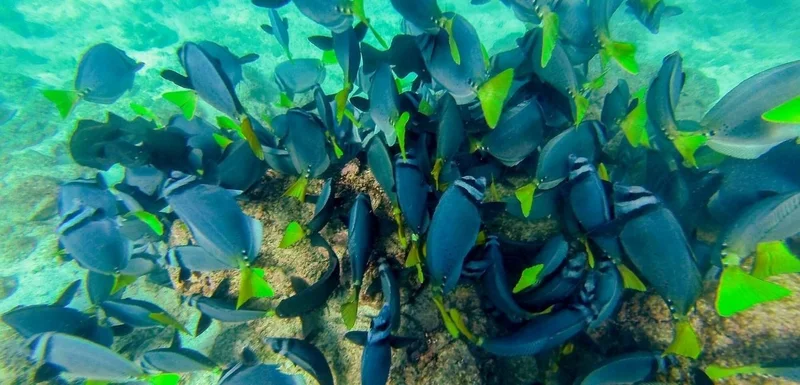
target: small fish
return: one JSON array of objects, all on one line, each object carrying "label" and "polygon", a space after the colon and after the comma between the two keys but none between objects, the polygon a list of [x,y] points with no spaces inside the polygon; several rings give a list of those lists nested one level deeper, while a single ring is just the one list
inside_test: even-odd
[{"label": "small fish", "polygon": [[308,373],[321,385],[333,385],[334,383],[330,367],[323,353],[314,345],[304,340],[292,338],[265,338],[263,342],[269,346],[273,352],[285,357]]},{"label": "small fish", "polygon": [[377,219],[373,213],[370,199],[368,195],[362,193],[357,196],[351,209],[348,227],[348,240],[347,249],[350,261],[352,276],[352,293],[349,300],[341,308],[342,316],[346,326],[350,329],[354,326],[357,313],[362,280],[372,253],[372,246],[376,238],[376,229]]},{"label": "small fish", "polygon": [[358,331],[351,331],[345,334],[345,338],[359,345],[364,346],[361,363],[361,372],[362,384],[379,385],[386,384],[388,379],[391,365],[391,349],[404,347],[415,340],[409,338],[393,336],[391,333],[391,311],[387,303],[382,308],[377,317],[373,318],[370,323],[370,329],[368,332]]},{"label": "small fish", "polygon": [[47,90],[43,91],[44,96],[56,105],[62,118],[66,118],[78,102],[82,100],[100,104],[114,104],[122,95],[133,87],[135,74],[144,67],[144,63],[138,63],[123,51],[108,43],[101,43],[90,48],[81,58],[74,84],[74,90]]},{"label": "small fish", "polygon": [[375,123],[377,129],[384,134],[386,141],[389,146],[393,146],[399,140],[403,140],[406,138],[398,138],[398,129],[405,130],[405,124],[398,126],[402,114],[408,115],[407,112],[401,114],[400,104],[400,98],[392,71],[388,64],[384,64],[379,66],[373,77],[372,83],[369,92],[369,99],[370,103],[369,112],[370,116]]},{"label": "small fish", "polygon": [[[147,140],[148,132],[155,128],[154,124],[141,118],[137,118],[132,121],[128,121],[112,113],[108,113],[106,122],[100,122],[92,120],[79,120],[75,130],[69,140],[69,146],[70,154],[77,164],[106,171],[117,162],[127,167],[137,167],[145,165],[154,159],[149,151],[151,142]],[[169,151],[179,153],[180,149],[174,148]]]},{"label": "small fish", "polygon": [[367,162],[373,175],[389,198],[395,208],[399,206],[396,190],[394,164],[384,141],[379,135],[374,135],[366,140],[366,150]]},{"label": "small fish", "polygon": [[234,88],[243,80],[242,69],[242,65],[254,62],[259,59],[259,55],[255,54],[248,54],[241,57],[234,54],[226,47],[210,41],[201,41],[196,43],[212,58],[218,61],[219,66],[230,81]]},{"label": "small fish", "polygon": [[611,221],[611,216],[609,200],[603,182],[600,178],[595,167],[585,158],[580,158],[570,154],[569,159],[571,166],[569,176],[569,193],[568,200],[573,213],[585,232],[590,233],[595,229]]},{"label": "small fish", "polygon": [[155,349],[147,351],[142,355],[141,360],[142,367],[149,371],[155,371],[173,373],[187,373],[201,371],[212,371],[217,369],[218,365],[207,357],[198,351],[182,347],[179,336],[177,333],[173,337],[173,341],[170,347]]},{"label": "small fish", "polygon": [[325,249],[328,255],[329,263],[327,269],[318,281],[292,296],[281,301],[275,309],[277,316],[285,318],[301,316],[321,307],[324,305],[333,293],[339,286],[340,275],[339,268],[339,260],[335,253],[328,243],[318,233],[312,233],[310,236],[312,246],[321,247]]},{"label": "small fish", "polygon": [[124,324],[136,328],[145,328],[171,326],[188,333],[182,325],[178,321],[159,306],[149,302],[130,298],[124,299],[109,299],[99,304],[104,311],[107,317],[111,317]]},{"label": "small fish", "polygon": [[621,4],[621,0],[599,0],[590,2],[591,23],[596,37],[596,43],[600,48],[600,54],[607,59],[613,59],[619,64],[622,69],[632,74],[637,74],[639,70],[639,66],[635,58],[636,47],[630,43],[613,41],[610,33],[609,24],[611,18]]},{"label": "small fish", "polygon": [[[348,93],[352,88],[359,70],[361,59],[360,38],[354,28],[351,27],[340,33],[332,33],[333,50],[336,56],[338,62],[343,72],[344,84],[344,89],[340,92]],[[346,103],[341,103],[343,109]],[[342,121],[338,117],[337,121]]]},{"label": "small fish", "polygon": [[[98,305],[105,300],[115,298],[119,298],[124,292],[125,287],[115,287],[117,279],[115,276],[98,273],[90,270],[87,273],[85,281],[86,291],[89,302],[93,305]],[[118,292],[112,293],[116,288]]]},{"label": "small fish", "polygon": [[420,237],[427,232],[430,222],[430,215],[428,207],[428,196],[430,192],[430,187],[427,182],[426,173],[421,168],[420,162],[414,153],[408,155],[405,160],[398,155],[395,160],[395,174],[394,176],[396,192],[401,212],[406,223],[412,233],[412,238],[416,237]]},{"label": "small fish", "polygon": [[657,129],[663,141],[672,140],[676,149],[687,161],[689,165],[696,167],[697,163],[692,155],[685,151],[689,150],[681,147],[681,138],[684,134],[680,132],[675,113],[685,81],[685,74],[682,68],[682,58],[679,52],[674,52],[664,58],[661,69],[653,80],[647,93],[646,106],[649,119],[653,126]]},{"label": "small fish", "polygon": [[47,332],[37,335],[30,340],[31,353],[29,359],[40,364],[35,376],[36,382],[48,380],[57,376],[62,372],[80,378],[96,380],[117,381],[124,381],[144,377],[145,373],[139,366],[106,347],[82,338],[60,333]]},{"label": "small fish", "polygon": [[492,302],[507,318],[513,322],[520,322],[525,319],[529,318],[531,314],[519,306],[512,296],[512,292],[503,262],[503,257],[498,240],[495,236],[489,236],[484,249],[484,258],[489,262],[489,266],[482,278],[482,283],[487,292],[488,297]]},{"label": "small fish", "polygon": [[142,195],[152,197],[157,195],[160,191],[160,189],[166,179],[166,174],[162,171],[152,166],[141,166],[143,167],[129,168],[125,168],[125,175],[122,184],[135,190]]},{"label": "small fish", "polygon": [[295,95],[301,93],[314,89],[318,85],[325,81],[326,73],[325,67],[321,61],[317,59],[297,59],[297,60],[281,62],[275,69],[275,80],[281,92],[285,93],[290,100],[293,100]]},{"label": "small fish", "polygon": [[269,9],[268,13],[269,13],[270,24],[265,24],[261,25],[261,29],[267,33],[274,36],[283,49],[290,61],[293,60],[291,52],[289,47],[290,39],[288,31],[288,21],[286,18],[282,18],[276,9]]},{"label": "small fish", "polygon": [[224,323],[241,323],[262,318],[267,315],[267,311],[246,309],[237,309],[235,304],[229,303],[220,299],[205,297],[198,295],[193,295],[187,299],[188,305],[196,308],[202,313],[198,323],[195,335],[199,335],[205,331],[213,320],[217,320]]},{"label": "small fish", "polygon": [[294,0],[294,3],[302,14],[318,24],[334,32],[340,33],[344,31],[353,24],[353,12],[351,8],[351,2],[345,2],[337,0]]},{"label": "small fish", "polygon": [[603,108],[601,114],[601,121],[606,127],[611,128],[619,125],[623,118],[627,115],[630,110],[630,105],[631,93],[627,82],[623,79],[619,79],[616,87],[604,97]]},{"label": "small fish", "polygon": [[308,179],[320,177],[330,166],[331,161],[325,136],[325,130],[320,121],[310,114],[293,108],[285,114],[280,121],[277,117],[272,124],[280,130],[285,130],[285,134],[281,136],[295,168],[295,173],[301,177],[288,189],[284,196],[292,196],[302,202],[304,201]]},{"label": "small fish", "polygon": [[524,291],[515,295],[514,298],[519,305],[533,312],[540,312],[544,311],[551,306],[559,303],[567,299],[580,290],[587,273],[587,255],[584,253],[578,253],[568,257],[565,263],[560,267],[559,271],[541,284],[530,290]]},{"label": "small fish", "polygon": [[378,271],[381,284],[381,289],[383,296],[385,305],[388,305],[390,313],[390,327],[394,332],[399,328],[401,319],[400,298],[399,284],[395,275],[390,265],[386,259],[381,259],[379,262]]},{"label": "small fish", "polygon": [[628,11],[636,17],[651,33],[656,34],[659,32],[661,21],[666,17],[681,15],[683,11],[681,8],[673,6],[667,6],[663,0],[627,0]]},{"label": "small fish", "polygon": [[226,147],[221,157],[222,158],[216,166],[215,171],[219,176],[219,185],[224,188],[234,190],[244,191],[248,190],[258,182],[263,177],[267,170],[267,164],[255,155],[251,145],[252,141],[246,140],[236,140]]},{"label": "small fish", "polygon": [[59,241],[68,254],[83,267],[96,272],[106,274],[116,274],[126,268],[131,258],[132,250],[132,244],[129,239],[122,234],[119,223],[116,219],[108,217],[102,210],[88,207],[84,207],[66,216],[58,227]]},{"label": "small fish", "polygon": [[436,158],[432,173],[438,189],[439,177],[443,165],[451,161],[457,153],[466,139],[466,134],[463,121],[457,104],[451,95],[447,93],[440,98],[439,103],[439,121],[436,139]]},{"label": "small fish", "polygon": [[280,371],[278,365],[266,364],[260,363],[253,352],[246,347],[242,354],[242,359],[232,365],[224,371],[217,384],[218,385],[247,385],[259,383],[264,383],[273,385],[304,385],[304,381],[301,375],[292,375],[286,374]]},{"label": "small fish", "polygon": [[670,368],[678,364],[676,357],[669,355],[663,355],[651,352],[635,352],[613,357],[605,362],[575,383],[577,385],[623,384],[643,383],[656,380],[656,375],[667,373]]},{"label": "small fish", "polygon": [[462,177],[446,190],[440,199],[434,212],[428,232],[427,243],[427,266],[435,285],[444,285],[442,290],[445,294],[453,290],[458,283],[465,258],[474,245],[481,227],[481,219],[478,207],[484,198],[485,180],[468,177]]},{"label": "small fish", "polygon": [[544,123],[540,106],[535,99],[529,99],[503,111],[497,126],[481,139],[479,146],[507,167],[515,167],[538,148],[543,138],[544,130]]},{"label": "small fish", "polygon": [[540,152],[536,174],[538,182],[537,189],[551,189],[562,183],[569,175],[569,155],[586,158],[591,164],[596,161],[600,149],[606,142],[605,131],[599,122],[588,121],[575,128],[569,128],[546,143]]}]

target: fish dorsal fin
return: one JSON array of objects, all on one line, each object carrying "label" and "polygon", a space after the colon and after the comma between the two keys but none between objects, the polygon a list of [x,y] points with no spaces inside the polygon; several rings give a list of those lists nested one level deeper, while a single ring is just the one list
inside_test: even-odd
[{"label": "fish dorsal fin", "polygon": [[170,349],[175,349],[175,350],[183,348],[182,347],[182,343],[180,337],[179,331],[175,329],[170,347]]},{"label": "fish dorsal fin", "polygon": [[68,285],[58,298],[53,304],[55,306],[66,307],[73,299],[77,291],[80,286],[81,280],[77,280]]}]

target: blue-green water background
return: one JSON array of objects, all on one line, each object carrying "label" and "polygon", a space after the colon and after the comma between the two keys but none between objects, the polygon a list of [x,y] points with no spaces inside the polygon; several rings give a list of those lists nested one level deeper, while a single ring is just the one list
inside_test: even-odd
[{"label": "blue-green water background", "polygon": [[[277,42],[258,27],[269,20],[265,11],[244,0],[61,0],[3,0],[0,4],[0,96],[3,106],[20,110],[15,118],[0,129],[0,277],[14,277],[20,285],[14,294],[0,302],[0,313],[18,305],[52,301],[63,286],[84,274],[73,264],[60,265],[55,262],[56,240],[55,196],[58,182],[88,174],[72,162],[65,146],[77,118],[102,119],[108,109],[124,116],[133,116],[127,105],[132,102],[148,105],[163,116],[172,110],[159,96],[173,87],[157,75],[164,68],[180,69],[174,50],[185,40],[211,40],[227,46],[236,54],[258,53],[262,59],[245,67],[245,79],[238,92],[250,110],[257,111],[277,99],[277,90],[272,79],[272,69],[285,58]],[[611,22],[613,38],[636,43],[642,72],[633,83],[643,85],[659,67],[662,56],[679,49],[690,79],[677,115],[695,119],[720,96],[747,77],[772,66],[800,58],[800,0],[741,0],[701,1],[675,0],[668,3],[682,7],[685,14],[663,21],[659,35],[652,35],[621,7]],[[81,103],[67,120],[60,119],[54,107],[41,96],[40,89],[70,89],[79,57],[90,45],[107,41],[127,51],[129,55],[147,65],[137,76],[134,88],[112,107]],[[497,1],[485,6],[471,6],[468,0],[440,1],[441,8],[461,13],[474,25],[490,54],[509,47],[526,27]],[[319,57],[319,52],[304,39],[327,31],[299,14],[292,4],[279,11],[290,20],[291,49],[296,57]],[[401,20],[386,0],[366,0],[367,13],[384,37],[399,33]],[[341,82],[341,74],[337,67],[329,67],[326,89],[333,92]],[[9,328],[0,325],[0,338],[9,339]],[[0,382],[8,381],[8,371],[0,370]],[[378,45],[370,35],[366,41]]]}]

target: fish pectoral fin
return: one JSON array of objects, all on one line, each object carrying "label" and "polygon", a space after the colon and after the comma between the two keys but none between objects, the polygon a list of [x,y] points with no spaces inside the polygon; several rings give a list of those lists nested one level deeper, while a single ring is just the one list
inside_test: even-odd
[{"label": "fish pectoral fin", "polygon": [[39,366],[33,375],[33,379],[34,383],[37,383],[47,381],[53,379],[59,375],[63,370],[62,368],[56,365],[48,363],[44,363]]},{"label": "fish pectoral fin", "polygon": [[398,142],[403,160],[407,160],[406,147],[406,127],[410,119],[410,112],[403,112],[399,117],[393,124],[395,132],[397,136],[397,142]]},{"label": "fish pectoral fin", "polygon": [[181,376],[177,373],[160,373],[153,375],[149,375],[144,378],[149,384],[154,385],[177,385],[180,381]]},{"label": "fish pectoral fin", "polygon": [[624,288],[638,291],[643,292],[647,290],[645,284],[640,280],[636,274],[625,265],[621,263],[616,265],[623,279],[623,286]]},{"label": "fish pectoral fin", "polygon": [[704,372],[712,380],[717,380],[742,374],[766,374],[766,369],[758,365],[752,365],[728,368],[713,364],[707,367]]},{"label": "fish pectoral fin", "polygon": [[541,67],[545,68],[548,64],[551,58],[559,36],[559,27],[560,23],[558,15],[554,12],[549,12],[542,18],[542,46]]},{"label": "fish pectoral fin", "polygon": [[695,359],[699,356],[702,351],[702,347],[698,337],[692,326],[684,316],[683,318],[677,321],[675,325],[675,330],[673,340],[669,347],[665,350],[665,354],[673,354]]},{"label": "fish pectoral fin", "polygon": [[348,301],[341,305],[340,310],[343,322],[348,329],[352,329],[354,327],[357,316],[359,300],[358,289],[354,287],[351,297]]},{"label": "fish pectoral fin", "polygon": [[782,124],[800,124],[800,96],[798,96],[762,114],[762,119],[768,122]]},{"label": "fish pectoral fin", "polygon": [[609,58],[613,58],[624,70],[632,74],[638,74],[639,70],[639,66],[635,58],[636,48],[633,44],[625,42],[619,42],[611,41],[603,46],[603,51],[606,56],[606,61]]},{"label": "fish pectoral fin", "polygon": [[193,118],[197,104],[197,96],[196,92],[189,90],[185,91],[177,91],[164,93],[162,97],[166,100],[175,105],[181,110],[186,120],[190,120]]},{"label": "fish pectoral fin", "polygon": [[507,69],[481,85],[478,91],[478,98],[484,114],[484,117],[489,127],[493,129],[497,126],[503,109],[504,104],[510,90],[514,76],[514,69]]},{"label": "fish pectoral fin", "polygon": [[538,264],[533,266],[528,267],[523,270],[520,278],[512,290],[512,294],[516,294],[524,290],[537,284],[539,280],[539,276],[544,267],[544,264]]},{"label": "fish pectoral fin", "polygon": [[80,99],[80,95],[77,91],[61,90],[43,90],[42,92],[43,96],[52,102],[58,110],[61,117],[66,118],[70,113]]},{"label": "fish pectoral fin", "polygon": [[239,60],[238,60],[240,64],[246,64],[251,63],[259,59],[261,57],[257,54],[253,53],[240,57]]},{"label": "fish pectoral fin", "polygon": [[164,226],[157,216],[153,214],[146,211],[141,210],[139,211],[131,212],[129,215],[133,217],[146,224],[156,235],[161,236],[164,234]]},{"label": "fish pectoral fin", "polygon": [[306,191],[308,184],[308,179],[305,177],[299,177],[287,190],[282,196],[294,198],[301,202],[305,202]]},{"label": "fish pectoral fin", "polygon": [[762,279],[776,275],[800,272],[800,260],[798,256],[794,255],[784,241],[774,241],[772,242],[763,242],[758,244],[756,250],[756,255],[752,272],[752,276],[757,278]]},{"label": "fish pectoral fin", "polygon": [[731,265],[724,268],[720,278],[715,306],[719,314],[724,317],[727,317],[745,310],[759,304],[778,300],[786,297],[792,294],[790,290],[784,287],[755,277],[747,273],[739,265]]},{"label": "fish pectoral fin", "polygon": [[194,336],[199,336],[208,329],[208,328],[211,324],[212,320],[210,317],[205,314],[201,314],[198,320]]},{"label": "fish pectoral fin", "polygon": [[273,27],[267,24],[263,24],[259,26],[263,31],[271,35],[274,35],[274,31]]},{"label": "fish pectoral fin", "polygon": [[164,70],[159,74],[163,79],[167,80],[180,87],[185,89],[194,90],[190,80],[187,76],[182,75],[172,70]]},{"label": "fish pectoral fin", "polygon": [[537,183],[529,183],[517,189],[514,194],[517,199],[520,203],[523,216],[527,218],[531,213],[534,201],[534,195],[537,188]]},{"label": "fish pectoral fin", "polygon": [[288,224],[283,236],[279,244],[279,248],[284,249],[290,248],[302,240],[306,237],[306,231],[299,222],[293,221]]}]

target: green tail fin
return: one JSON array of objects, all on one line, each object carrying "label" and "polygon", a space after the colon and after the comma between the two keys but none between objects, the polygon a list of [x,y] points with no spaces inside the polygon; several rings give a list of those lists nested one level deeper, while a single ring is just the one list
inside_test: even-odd
[{"label": "green tail fin", "polygon": [[291,221],[288,225],[280,242],[279,248],[284,249],[290,248],[306,237],[306,233],[302,226],[296,221]]},{"label": "green tail fin", "polygon": [[579,126],[585,117],[585,115],[588,110],[590,102],[585,96],[576,91],[573,101],[574,101],[576,110],[575,115],[575,126]]},{"label": "green tail fin", "polygon": [[724,268],[719,283],[717,291],[716,306],[717,311],[722,317],[727,317],[748,309],[756,305],[767,302],[775,301],[786,297],[792,294],[791,291],[779,285],[759,279],[748,274],[740,267],[736,265],[732,265]]},{"label": "green tail fin", "polygon": [[451,55],[453,60],[457,65],[461,65],[461,58],[459,49],[457,43],[457,41],[454,36],[453,29],[453,19],[447,19],[444,24],[444,28],[448,35],[448,41]]},{"label": "green tail fin", "polygon": [[699,133],[687,133],[679,132],[677,137],[673,139],[673,144],[684,159],[684,163],[690,167],[697,167],[698,164],[695,155],[696,151],[707,143],[708,137]]},{"label": "green tail fin", "polygon": [[610,182],[610,177],[607,169],[604,163],[599,163],[597,167],[598,177],[599,175],[600,179],[606,182]]},{"label": "green tail fin", "polygon": [[614,42],[612,41],[605,45],[604,48],[605,54],[609,57],[613,58],[620,66],[622,68],[628,72],[635,75],[639,73],[639,66],[635,58],[636,48],[633,44],[622,42]]},{"label": "green tail fin", "polygon": [[541,67],[545,68],[548,64],[551,58],[559,36],[559,26],[560,24],[558,15],[554,12],[550,12],[546,14],[542,20],[542,40],[543,38],[542,46]]},{"label": "green tail fin", "polygon": [[177,106],[182,112],[187,121],[193,118],[197,105],[197,95],[194,91],[188,90],[186,91],[177,91],[164,93],[162,97],[169,102]]},{"label": "green tail fin", "polygon": [[353,292],[350,299],[346,303],[342,304],[340,308],[342,319],[347,329],[352,329],[354,326],[356,321],[359,301],[358,287],[354,287]]},{"label": "green tail fin", "polygon": [[172,316],[164,312],[158,313],[151,313],[147,316],[151,319],[167,327],[173,327],[183,333],[187,335],[191,335],[191,333],[187,330],[183,324],[182,324]]},{"label": "green tail fin", "polygon": [[439,189],[439,179],[443,165],[443,159],[439,158],[437,158],[432,169],[431,174],[435,182],[435,187],[438,192]]},{"label": "green tail fin", "polygon": [[244,135],[241,126],[232,119],[226,116],[218,116],[216,119],[217,124],[220,128],[231,131],[236,132],[240,137],[244,139]]},{"label": "green tail fin", "polygon": [[342,123],[347,105],[347,100],[349,93],[351,89],[351,85],[347,84],[346,86],[335,95],[336,109],[336,115],[337,123],[340,124]]},{"label": "green tail fin", "polygon": [[761,243],[757,245],[756,255],[753,269],[751,273],[755,277],[761,279],[776,275],[794,273],[800,272],[800,258],[793,254],[786,244],[782,241],[775,241]]},{"label": "green tail fin", "polygon": [[761,116],[763,120],[774,123],[789,124],[800,124],[800,96],[799,96],[773,109],[766,112]]},{"label": "green tail fin", "polygon": [[136,218],[147,225],[153,232],[159,236],[162,236],[164,233],[164,225],[160,221],[157,216],[149,212],[140,210],[140,211],[131,212],[129,215]]},{"label": "green tail fin", "polygon": [[534,199],[534,196],[537,186],[535,183],[530,183],[519,188],[515,192],[515,196],[521,204],[521,209],[524,217],[528,217],[531,213]]},{"label": "green tail fin", "polygon": [[480,87],[478,91],[478,97],[487,123],[490,128],[495,128],[501,115],[504,104],[510,90],[514,76],[514,69],[507,69],[489,80]]},{"label": "green tail fin", "polygon": [[326,50],[328,51],[323,51],[321,59],[322,63],[327,66],[332,65],[334,65],[338,63],[338,61],[335,54],[335,51],[331,50]]},{"label": "green tail fin", "polygon": [[469,329],[464,322],[463,318],[460,312],[456,309],[450,309],[449,314],[451,320],[458,331],[463,335],[471,342],[476,343],[477,339],[473,333]]},{"label": "green tail fin", "polygon": [[147,382],[153,385],[178,385],[180,378],[180,374],[176,373],[161,373],[159,374],[151,375],[146,378]]},{"label": "green tail fin", "polygon": [[729,368],[711,364],[705,370],[706,375],[712,380],[717,380],[742,374],[761,374],[766,372],[766,370],[758,365],[745,366]]},{"label": "green tail fin", "polygon": [[669,347],[665,351],[665,353],[673,354],[695,359],[699,356],[702,350],[701,344],[699,339],[691,324],[685,319],[680,319],[675,325],[675,332],[673,340]]},{"label": "green tail fin", "polygon": [[260,142],[251,124],[249,117],[244,117],[241,124],[240,128],[241,132],[248,144],[251,150],[256,157],[260,160],[264,160],[264,155],[262,147]]},{"label": "green tail fin", "polygon": [[142,105],[135,103],[130,103],[130,107],[133,112],[139,116],[151,121],[158,126],[161,127],[161,125],[158,120],[158,117],[148,108]]},{"label": "green tail fin", "polygon": [[420,284],[424,283],[424,275],[422,271],[422,266],[419,246],[417,241],[412,241],[410,249],[405,263],[405,267],[415,267],[417,270],[417,277]]},{"label": "green tail fin", "polygon": [[54,103],[59,112],[59,113],[62,118],[66,118],[80,99],[79,93],[75,91],[59,90],[42,90],[42,95],[53,103]]},{"label": "green tail fin", "polygon": [[459,338],[460,332],[457,326],[453,321],[449,313],[444,306],[443,300],[440,295],[434,295],[433,300],[436,306],[439,311],[446,329],[450,333],[453,338]]},{"label": "green tail fin", "polygon": [[494,179],[493,175],[492,178],[491,182],[489,186],[489,193],[487,196],[485,201],[492,202],[500,202],[502,197],[501,196],[497,188],[497,184]]},{"label": "green tail fin", "polygon": [[623,131],[629,143],[635,148],[642,146],[649,148],[650,146],[647,128],[648,117],[645,100],[646,89],[642,89],[634,95],[638,102],[637,104],[620,123],[620,127]]},{"label": "green tail fin", "polygon": [[242,264],[240,268],[240,273],[239,294],[237,300],[236,309],[238,309],[247,302],[250,298],[266,298],[274,296],[274,291],[264,278],[264,270],[256,268],[251,268]]},{"label": "green tail fin", "polygon": [[587,261],[591,269],[594,269],[595,265],[595,258],[592,250],[588,242],[588,238],[582,237],[581,240],[587,255]]},{"label": "green tail fin", "polygon": [[406,135],[406,126],[410,118],[410,114],[408,112],[404,112],[394,123],[394,128],[397,136],[397,140],[400,147],[401,153],[403,160],[407,160],[406,147],[406,141],[405,143]]},{"label": "green tail fin", "polygon": [[305,177],[301,177],[296,180],[282,196],[291,197],[296,199],[301,202],[305,202],[306,193],[306,189],[308,185],[308,179]]},{"label": "green tail fin", "polygon": [[624,288],[633,290],[643,292],[647,290],[645,284],[640,280],[636,274],[623,264],[620,263],[616,265],[623,279],[623,284]]},{"label": "green tail fin", "polygon": [[232,140],[222,135],[214,133],[215,134],[212,134],[215,141],[220,147],[223,151],[233,142]]},{"label": "green tail fin", "polygon": [[544,267],[544,264],[538,264],[524,269],[519,280],[516,284],[512,290],[512,293],[516,294],[529,287],[533,287],[537,282],[538,284],[539,276]]},{"label": "green tail fin", "polygon": [[138,278],[137,276],[133,276],[120,274],[116,274],[115,277],[114,283],[111,290],[110,294],[115,294],[124,288],[135,282]]}]

